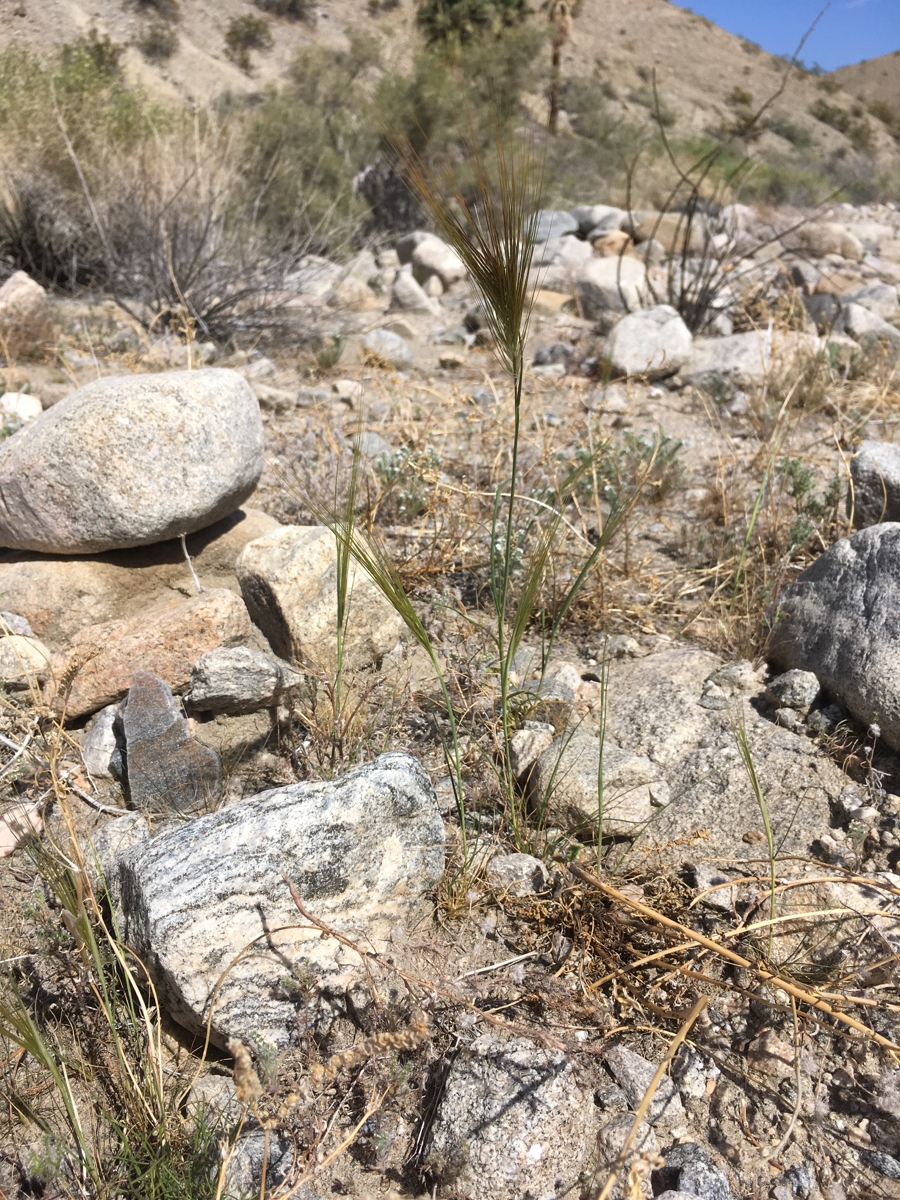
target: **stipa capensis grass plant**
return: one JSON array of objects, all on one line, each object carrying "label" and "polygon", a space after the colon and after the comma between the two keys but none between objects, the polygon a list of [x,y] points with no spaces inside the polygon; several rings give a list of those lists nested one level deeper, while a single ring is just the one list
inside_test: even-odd
[{"label": "stipa capensis grass plant", "polygon": [[[479,739],[479,747],[504,802],[513,842],[523,850],[531,845],[527,804],[517,785],[510,755],[510,736],[519,722],[539,703],[543,677],[563,624],[643,490],[652,478],[661,440],[649,440],[628,479],[605,461],[613,451],[605,440],[558,471],[550,502],[527,494],[521,467],[523,393],[525,384],[525,350],[535,282],[532,264],[537,215],[541,204],[542,164],[534,147],[508,138],[499,124],[490,161],[473,136],[464,170],[475,182],[462,184],[452,169],[432,170],[406,142],[397,146],[398,161],[409,186],[432,215],[435,226],[465,264],[501,365],[509,379],[510,439],[502,448],[482,534],[485,551],[492,671],[495,686],[490,704],[494,726],[492,737]],[[435,721],[456,793],[464,860],[469,861],[459,724],[469,716],[457,693],[458,685],[442,660],[394,562],[375,538],[372,523],[363,530],[352,484],[347,498],[322,501],[305,495],[302,502],[333,531],[338,543],[339,577],[346,584],[350,556],[370,575],[431,662],[442,703],[441,719]],[[606,499],[608,512],[599,516],[595,539],[580,537],[577,554],[572,551],[574,528],[563,514],[586,485],[614,475],[620,485]],[[541,679],[535,689],[520,686],[515,659],[529,630],[539,633]],[[337,620],[340,627],[348,620],[345,598],[339,597]],[[361,471],[360,456],[354,455],[354,471]]]}]

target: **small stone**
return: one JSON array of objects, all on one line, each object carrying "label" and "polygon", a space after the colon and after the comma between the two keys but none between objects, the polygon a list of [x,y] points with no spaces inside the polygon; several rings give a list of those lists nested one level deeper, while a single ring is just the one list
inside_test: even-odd
[{"label": "small stone", "polygon": [[839,706],[833,704],[813,711],[808,714],[806,721],[807,726],[810,731],[821,736],[829,736],[833,733],[843,718],[843,714]]},{"label": "small stone", "polygon": [[246,381],[233,370],[205,369],[185,372],[103,378],[79,388],[0,444],[0,545],[52,554],[82,554],[153,544],[202,529],[233,513],[254,490],[263,469],[263,430],[258,403]]},{"label": "small stone", "polygon": [[130,801],[138,810],[192,812],[211,804],[217,799],[221,783],[221,766],[218,756],[191,736],[187,722],[167,685],[148,671],[135,671],[124,708],[123,717],[127,762],[127,788]]},{"label": "small stone", "polygon": [[354,439],[354,445],[359,452],[362,458],[375,462],[385,458],[390,458],[393,452],[391,444],[378,432],[370,430],[365,430],[356,435]]},{"label": "small stone", "polygon": [[467,366],[467,359],[463,355],[446,351],[439,356],[439,365],[442,369],[449,370],[458,370]]},{"label": "small stone", "polygon": [[14,613],[8,612],[0,612],[0,629],[4,634],[8,633],[22,636],[30,638],[34,638],[34,633],[28,620],[24,617]]},{"label": "small stone", "polygon": [[548,241],[553,238],[559,238],[578,232],[580,225],[578,217],[573,213],[557,210],[540,210],[535,214],[534,239],[535,243],[539,245]]},{"label": "small stone", "polygon": [[891,749],[900,749],[900,698],[897,653],[900,606],[900,524],[891,522],[871,526],[837,541],[779,594],[780,619],[773,626],[769,649],[770,658],[778,667],[815,673],[823,687],[865,727],[877,721],[884,741]]},{"label": "small stone", "polygon": [[522,853],[497,856],[489,862],[486,869],[486,878],[489,885],[495,892],[516,897],[521,897],[538,893],[544,891],[548,884],[549,874],[545,865],[538,858]]},{"label": "small stone", "polygon": [[9,391],[0,395],[0,435],[2,435],[3,425],[7,424],[7,432],[13,431],[40,416],[43,411],[43,406],[38,398],[29,394]]},{"label": "small stone", "polygon": [[[422,288],[426,295],[434,301],[444,294],[445,289],[440,276],[437,273],[427,278],[422,286]],[[440,308],[436,306],[435,311],[440,313]]]},{"label": "small stone", "polygon": [[0,684],[11,690],[38,690],[50,675],[51,653],[44,644],[37,639],[15,634],[0,637]]},{"label": "small stone", "polygon": [[263,652],[245,647],[215,649],[204,654],[192,670],[189,690],[185,699],[192,710],[210,712],[250,713],[274,705],[286,683],[284,670],[278,660]]},{"label": "small stone", "polygon": [[[654,807],[648,786],[660,780],[660,772],[648,758],[622,750],[611,741],[606,741],[602,749],[603,769],[600,775],[600,740],[585,733],[559,736],[541,755],[529,779],[529,794],[547,819],[565,828],[596,829],[602,813],[602,831],[605,836],[635,836],[653,814]],[[597,783],[602,778],[603,787],[602,806]]]},{"label": "small stone", "polygon": [[646,297],[646,271],[644,265],[632,257],[627,256],[620,258],[592,258],[585,263],[575,281],[575,292],[587,319],[596,319],[610,313],[635,312],[641,308]]},{"label": "small stone", "polygon": [[900,447],[890,443],[865,440],[851,460],[851,473],[853,481],[853,514],[855,527],[860,528],[884,522],[896,522],[900,516]]},{"label": "small stone", "polygon": [[589,240],[594,236],[606,231],[618,229],[627,215],[626,211],[613,206],[600,204],[579,206],[570,210],[570,214],[578,223],[578,231]]},{"label": "small stone", "polygon": [[[225,1172],[225,1177],[221,1200],[246,1200],[260,1195],[261,1187],[264,1192],[277,1191],[289,1181],[294,1162],[294,1144],[289,1136],[257,1128],[243,1132],[232,1149]],[[316,1194],[305,1186],[293,1193],[295,1200],[313,1200]],[[263,1170],[266,1179],[263,1185]],[[216,1177],[219,1169],[215,1167]]]},{"label": "small stone", "polygon": [[22,271],[15,271],[0,288],[0,351],[9,362],[21,357],[41,357],[55,340],[47,291]]},{"label": "small stone", "polygon": [[793,709],[804,716],[820,696],[820,687],[817,677],[811,672],[799,670],[792,670],[772,678],[766,688],[766,698],[774,705],[780,708]]},{"label": "small stone", "polygon": [[800,714],[793,708],[777,708],[774,714],[774,719],[777,724],[788,729],[795,729],[802,724],[802,719]]},{"label": "small stone", "polygon": [[732,1193],[726,1174],[713,1165],[707,1152],[698,1143],[682,1142],[664,1151],[665,1166],[654,1171],[651,1180],[654,1190],[669,1188],[695,1195],[702,1200],[732,1200]]},{"label": "small stone", "polygon": [[411,260],[414,278],[422,285],[434,274],[439,277],[444,289],[448,289],[456,282],[464,278],[466,273],[465,265],[455,250],[440,239],[433,236],[420,242],[413,251]]},{"label": "small stone", "polygon": [[437,310],[434,302],[413,276],[411,268],[407,267],[398,271],[392,287],[391,308],[400,310],[428,312],[434,314]]},{"label": "small stone", "polygon": [[87,724],[81,746],[83,760],[89,775],[97,778],[114,779],[121,775],[121,749],[115,726],[120,717],[119,705],[109,705],[99,711]]},{"label": "small stone", "polygon": [[510,762],[515,778],[521,783],[525,781],[540,756],[551,744],[555,735],[555,728],[547,722],[525,722],[523,727],[512,734],[510,738],[509,750]]},{"label": "small stone", "polygon": [[889,1179],[900,1180],[900,1160],[885,1152],[874,1150],[861,1150],[859,1159],[867,1166]]},{"label": "small stone", "polygon": [[361,342],[364,358],[374,365],[386,365],[398,370],[402,370],[411,366],[415,360],[412,349],[401,335],[386,328],[378,328],[364,335]]},{"label": "small stone", "polygon": [[690,331],[676,310],[668,305],[658,305],[643,311],[627,315],[614,328],[608,338],[606,351],[615,373],[658,379],[676,373],[689,357],[693,340]]},{"label": "small stone", "polygon": [[[633,1110],[639,1106],[645,1095],[656,1071],[656,1065],[624,1046],[611,1046],[603,1055],[603,1061],[625,1093]],[[684,1120],[684,1110],[675,1085],[668,1076],[664,1076],[659,1083],[647,1114],[647,1119],[651,1125],[673,1126]]]},{"label": "small stone", "polygon": [[347,379],[339,379],[332,382],[332,392],[336,398],[352,408],[361,400],[364,394],[363,384],[355,380]]},{"label": "small stone", "polygon": [[[597,1148],[600,1161],[606,1168],[616,1162],[635,1122],[632,1113],[622,1113],[604,1121],[597,1133]],[[645,1119],[640,1124],[635,1136],[631,1142],[631,1148],[624,1164],[620,1177],[626,1178],[632,1164],[639,1158],[653,1158],[659,1154],[660,1146],[656,1132]],[[624,1193],[620,1190],[614,1194],[621,1198]]]}]

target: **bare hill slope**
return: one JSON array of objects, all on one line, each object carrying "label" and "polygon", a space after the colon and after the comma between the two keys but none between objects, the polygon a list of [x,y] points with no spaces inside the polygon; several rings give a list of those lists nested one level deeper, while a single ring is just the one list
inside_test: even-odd
[{"label": "bare hill slope", "polygon": [[[148,59],[138,47],[153,7],[143,0],[0,0],[0,48],[15,42],[43,51],[87,33],[92,27],[129,47],[124,60],[127,72],[157,94],[204,103],[225,91],[250,95],[281,79],[297,48],[303,45],[345,46],[350,32],[380,33],[384,39],[388,69],[400,69],[421,44],[413,0],[404,0],[387,11],[364,0],[325,0],[310,22],[270,18],[274,44],[270,50],[251,52],[252,74],[241,70],[226,56],[225,32],[234,17],[262,14],[249,0],[181,0],[176,49],[168,58]],[[785,62],[667,0],[582,0],[563,54],[563,76],[599,76],[605,83],[612,113],[633,121],[652,121],[652,74],[655,70],[660,96],[676,137],[732,128],[777,91],[786,69]],[[833,77],[844,91],[803,72],[793,71],[784,91],[768,112],[763,133],[751,151],[761,157],[791,162],[840,160],[864,150],[881,167],[900,166],[900,148],[880,120],[868,113],[852,111],[857,78],[872,77],[881,88],[881,62],[889,72],[884,88],[900,94],[900,79],[889,57],[843,70]],[[540,117],[546,103],[542,96],[533,97],[533,115]]]},{"label": "bare hill slope", "polygon": [[844,90],[862,99],[868,103],[881,103],[887,105],[900,115],[900,49],[891,53],[842,68],[832,73],[831,78],[835,79]]}]

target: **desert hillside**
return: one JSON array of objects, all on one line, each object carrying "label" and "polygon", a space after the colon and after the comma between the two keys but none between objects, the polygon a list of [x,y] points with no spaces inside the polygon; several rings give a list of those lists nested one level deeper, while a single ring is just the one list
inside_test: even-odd
[{"label": "desert hillside", "polygon": [[[403,0],[397,5],[365,4],[358,0],[326,0],[305,21],[268,16],[274,40],[271,48],[250,51],[250,71],[240,69],[226,54],[225,32],[234,19],[260,15],[260,9],[246,0],[182,0],[178,7],[140,0],[100,0],[90,5],[68,0],[45,0],[40,4],[0,0],[0,49],[15,43],[43,52],[86,34],[92,27],[128,48],[123,60],[128,75],[160,96],[205,103],[224,93],[253,95],[282,80],[296,50],[303,46],[347,47],[350,34],[380,35],[386,49],[386,70],[402,70],[422,44],[412,0]],[[663,109],[675,135],[689,136],[738,128],[748,113],[778,92],[787,63],[702,17],[662,0],[582,0],[562,55],[563,78],[591,77],[602,81],[611,119],[650,123],[653,115],[652,74],[655,70]],[[754,156],[790,161],[845,159],[862,149],[882,166],[900,162],[900,150],[882,120],[854,105],[856,94],[892,103],[899,86],[888,57],[841,70],[824,82],[805,72],[793,71],[785,89],[767,113],[764,132],[751,148]],[[150,26],[168,22],[173,30],[171,53],[142,52]],[[532,114],[540,118],[544,97],[535,96]],[[537,11],[530,20],[540,23],[544,16]]]},{"label": "desert hillside", "polygon": [[831,77],[839,83],[844,90],[868,103],[884,103],[900,114],[900,50],[896,50],[891,53],[842,68],[832,73]]}]

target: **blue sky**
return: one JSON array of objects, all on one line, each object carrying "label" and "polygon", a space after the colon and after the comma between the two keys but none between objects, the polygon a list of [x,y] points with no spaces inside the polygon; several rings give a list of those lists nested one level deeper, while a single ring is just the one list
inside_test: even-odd
[{"label": "blue sky", "polygon": [[[809,65],[818,62],[827,70],[875,57],[900,49],[900,0],[833,0],[801,52],[801,58]],[[742,35],[758,43],[771,53],[792,55],[803,35],[825,5],[825,0],[694,0],[689,4],[682,4],[733,33]]]}]

